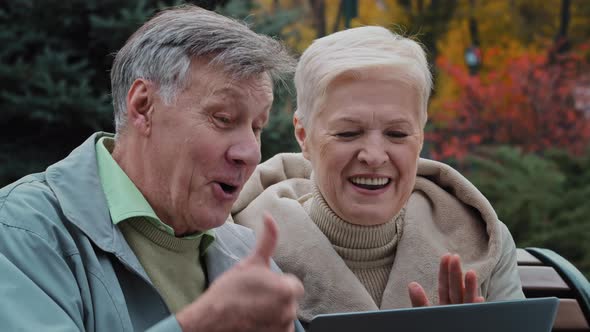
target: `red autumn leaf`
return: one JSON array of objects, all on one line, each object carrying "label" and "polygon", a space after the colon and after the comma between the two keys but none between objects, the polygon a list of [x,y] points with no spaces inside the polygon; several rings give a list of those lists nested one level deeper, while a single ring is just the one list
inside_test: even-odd
[{"label": "red autumn leaf", "polygon": [[[464,67],[455,65],[443,57],[439,57],[436,62],[440,70],[448,74],[459,88],[459,94],[440,103],[442,110],[435,113],[432,118],[434,125],[433,134],[428,136],[433,146],[432,155],[444,158],[453,158],[460,159],[479,145],[509,144],[519,146],[525,151],[541,151],[554,147],[566,149],[573,153],[581,153],[590,141],[590,117],[586,116],[582,110],[576,109],[574,92],[576,88],[580,89],[581,75],[589,69],[588,57],[578,54],[590,48],[585,43],[581,49],[576,49],[566,54],[536,53],[528,53],[510,58],[506,57],[501,65],[493,68],[486,68],[477,76],[471,76]],[[499,49],[492,48],[484,52],[487,57],[502,54]],[[590,89],[590,83],[585,83],[584,89]]]}]

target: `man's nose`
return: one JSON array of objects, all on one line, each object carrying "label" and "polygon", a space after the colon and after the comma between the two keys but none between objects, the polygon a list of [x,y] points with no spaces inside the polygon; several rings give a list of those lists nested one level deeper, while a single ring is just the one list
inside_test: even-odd
[{"label": "man's nose", "polygon": [[382,138],[375,135],[370,135],[365,141],[358,154],[358,160],[372,168],[377,168],[381,166],[386,163],[389,158]]},{"label": "man's nose", "polygon": [[237,165],[252,166],[256,166],[260,162],[261,158],[260,143],[255,134],[254,133],[250,133],[246,135],[242,135],[236,139],[234,144],[229,148],[228,153],[228,159],[233,163]]}]

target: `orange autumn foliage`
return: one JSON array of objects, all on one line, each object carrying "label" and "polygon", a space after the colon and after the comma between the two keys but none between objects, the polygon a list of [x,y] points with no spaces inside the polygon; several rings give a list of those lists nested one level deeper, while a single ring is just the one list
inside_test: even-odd
[{"label": "orange autumn foliage", "polygon": [[[459,95],[443,101],[440,105],[443,111],[434,113],[431,120],[434,124],[432,130],[426,134],[433,146],[431,153],[435,159],[454,158],[460,160],[480,145],[508,144],[521,147],[526,152],[540,152],[549,148],[563,148],[574,154],[582,153],[590,141],[590,115],[575,107],[574,91],[583,84],[584,74],[590,67],[583,54],[572,52],[562,55],[552,50],[544,53],[529,52],[513,57],[505,58],[503,64],[476,76],[470,76],[465,66],[452,64],[448,59],[442,56],[437,59],[437,67],[451,78],[459,88]],[[496,57],[501,50],[493,47],[484,51],[484,59]]]}]

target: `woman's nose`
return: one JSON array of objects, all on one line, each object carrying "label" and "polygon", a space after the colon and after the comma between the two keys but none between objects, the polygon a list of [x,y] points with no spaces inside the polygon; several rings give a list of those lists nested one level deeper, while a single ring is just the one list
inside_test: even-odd
[{"label": "woman's nose", "polygon": [[389,158],[385,146],[380,138],[368,138],[361,149],[358,154],[358,159],[363,163],[372,168],[376,168],[382,166]]}]

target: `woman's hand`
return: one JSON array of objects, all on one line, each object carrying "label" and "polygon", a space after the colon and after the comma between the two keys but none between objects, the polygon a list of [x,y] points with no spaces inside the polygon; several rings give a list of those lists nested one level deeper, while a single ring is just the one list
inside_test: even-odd
[{"label": "woman's hand", "polygon": [[[477,303],[485,301],[483,297],[478,295],[477,274],[471,270],[466,272],[464,277],[462,272],[461,261],[459,255],[446,254],[441,258],[438,281],[439,303],[441,305],[468,303]],[[409,294],[413,307],[430,306],[431,304],[428,299],[424,290],[420,284],[416,282],[411,282],[408,286]]]}]

